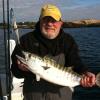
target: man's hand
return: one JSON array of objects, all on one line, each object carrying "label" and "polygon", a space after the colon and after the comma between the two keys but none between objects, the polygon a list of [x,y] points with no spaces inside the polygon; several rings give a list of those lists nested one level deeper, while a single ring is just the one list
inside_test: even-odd
[{"label": "man's hand", "polygon": [[82,78],[80,82],[80,84],[84,87],[91,87],[95,85],[96,79],[94,74],[90,72],[86,72],[88,73],[83,74]]},{"label": "man's hand", "polygon": [[17,60],[18,68],[22,70],[23,71],[29,71],[26,67],[28,66],[24,64],[19,60]]}]

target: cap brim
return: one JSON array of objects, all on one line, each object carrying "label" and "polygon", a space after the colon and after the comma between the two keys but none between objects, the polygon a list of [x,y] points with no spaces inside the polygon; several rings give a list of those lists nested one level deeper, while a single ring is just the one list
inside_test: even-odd
[{"label": "cap brim", "polygon": [[59,21],[61,19],[59,15],[58,17],[56,14],[45,14],[41,16],[43,18],[47,16],[49,16],[53,18],[54,20]]}]

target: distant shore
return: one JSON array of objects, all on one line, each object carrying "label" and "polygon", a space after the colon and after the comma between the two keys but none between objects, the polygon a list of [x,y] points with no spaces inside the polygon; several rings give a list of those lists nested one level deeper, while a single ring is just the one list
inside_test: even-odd
[{"label": "distant shore", "polygon": [[[100,20],[92,19],[86,19],[82,20],[70,21],[64,21],[63,27],[66,28],[73,28],[86,27],[100,27]],[[36,22],[18,22],[17,24],[19,29],[20,28],[27,28],[25,29],[29,28],[27,29],[33,29],[35,26]],[[3,23],[0,23],[0,27],[1,29],[5,27],[6,28],[7,28],[7,24],[3,25]]]},{"label": "distant shore", "polygon": [[100,27],[100,20],[92,19],[87,19],[83,20],[79,20],[67,22],[64,22],[64,23],[63,27],[68,28],[66,27],[71,28],[85,27]]}]

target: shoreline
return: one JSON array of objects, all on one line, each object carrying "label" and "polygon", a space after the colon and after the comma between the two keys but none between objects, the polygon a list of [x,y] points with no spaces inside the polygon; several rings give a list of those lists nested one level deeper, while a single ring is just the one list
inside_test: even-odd
[{"label": "shoreline", "polygon": [[[89,19],[76,20],[70,21],[65,21],[67,20],[63,21],[63,28],[75,28],[88,27],[100,27],[100,19],[93,19],[91,18]],[[24,22],[17,22],[17,23],[18,28],[22,28],[26,29],[24,28],[29,29],[27,28],[31,29],[34,29],[37,22],[31,22],[33,21],[29,22],[31,21],[28,21]],[[7,25],[9,24],[5,23],[6,24],[0,23],[0,29],[5,28],[7,28]],[[13,26],[12,25],[8,25],[11,27],[9,28],[13,28]]]}]

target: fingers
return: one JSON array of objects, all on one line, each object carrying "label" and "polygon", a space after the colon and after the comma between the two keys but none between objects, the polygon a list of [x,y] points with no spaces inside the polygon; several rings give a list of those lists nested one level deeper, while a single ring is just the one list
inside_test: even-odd
[{"label": "fingers", "polygon": [[88,76],[90,80],[88,81],[93,85],[95,85],[96,81],[96,79],[95,74],[88,72],[87,75]]},{"label": "fingers", "polygon": [[84,87],[92,87],[92,84],[90,82],[90,78],[85,76],[83,76],[83,78],[81,80],[81,85]]},{"label": "fingers", "polygon": [[17,59],[18,68],[22,70],[23,71],[30,71],[27,69],[27,65],[24,64],[18,60]]},{"label": "fingers", "polygon": [[91,73],[89,73],[84,75],[83,75],[81,80],[80,83],[83,87],[91,87],[95,85],[95,75]]}]

